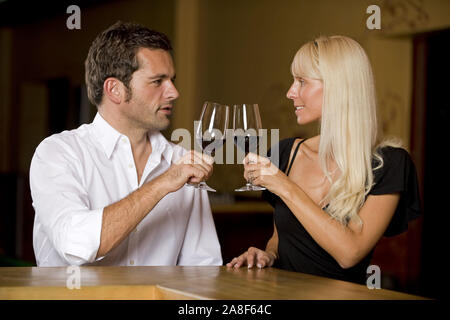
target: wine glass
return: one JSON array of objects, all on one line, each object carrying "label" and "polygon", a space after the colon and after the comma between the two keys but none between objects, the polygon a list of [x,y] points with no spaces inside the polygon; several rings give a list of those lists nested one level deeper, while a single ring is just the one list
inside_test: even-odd
[{"label": "wine glass", "polygon": [[[243,151],[246,157],[249,152],[256,153],[259,144],[262,139],[262,124],[258,104],[238,104],[233,106],[233,133],[235,145]],[[264,190],[267,188],[253,185],[251,181],[247,181],[246,185],[234,191],[257,191]]]},{"label": "wine glass", "polygon": [[[214,157],[215,155],[215,150],[223,146],[226,138],[225,132],[229,127],[229,106],[207,101],[204,103],[200,118],[195,129],[195,140],[199,147],[208,155]],[[213,192],[217,192],[203,181],[198,184],[192,185],[198,188]]]}]

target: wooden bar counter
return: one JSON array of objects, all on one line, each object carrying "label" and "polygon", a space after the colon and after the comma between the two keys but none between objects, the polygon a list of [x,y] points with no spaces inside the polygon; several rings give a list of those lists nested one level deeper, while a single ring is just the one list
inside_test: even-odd
[{"label": "wooden bar counter", "polygon": [[369,289],[365,286],[306,274],[290,272],[274,268],[260,269],[229,269],[223,266],[190,267],[172,266],[153,266],[149,267],[80,267],[80,289],[69,289],[67,285],[74,273],[66,267],[0,267],[0,300],[25,300],[94,299],[130,299],[169,300],[198,299],[241,300],[295,300],[299,299],[344,300],[403,299],[401,300],[424,299],[417,296],[381,289]]}]

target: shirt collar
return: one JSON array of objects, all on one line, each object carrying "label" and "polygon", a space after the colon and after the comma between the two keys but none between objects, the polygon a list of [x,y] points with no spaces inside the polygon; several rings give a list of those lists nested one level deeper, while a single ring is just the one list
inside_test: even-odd
[{"label": "shirt collar", "polygon": [[[97,113],[93,121],[93,125],[94,131],[108,158],[108,160],[111,156],[119,139],[124,135],[119,132],[115,129],[98,113]],[[164,156],[163,157],[170,165],[173,154],[173,148],[167,139],[158,131],[149,131],[148,136],[152,146],[152,153]]]},{"label": "shirt collar", "polygon": [[108,158],[110,158],[114,150],[117,143],[122,135],[122,134],[115,129],[97,112],[97,113],[93,121],[93,127],[94,131]]},{"label": "shirt collar", "polygon": [[148,134],[149,139],[151,143],[152,149],[152,155],[153,153],[157,154],[162,155],[167,162],[169,164],[170,164],[173,156],[173,148],[169,141],[158,131],[150,131]]}]

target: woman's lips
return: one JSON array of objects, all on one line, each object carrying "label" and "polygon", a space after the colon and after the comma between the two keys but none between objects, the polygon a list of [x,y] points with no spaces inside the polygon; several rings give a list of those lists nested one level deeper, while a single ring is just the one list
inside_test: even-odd
[{"label": "woman's lips", "polygon": [[295,112],[296,114],[302,110],[303,108],[304,110],[304,106],[295,106]]}]

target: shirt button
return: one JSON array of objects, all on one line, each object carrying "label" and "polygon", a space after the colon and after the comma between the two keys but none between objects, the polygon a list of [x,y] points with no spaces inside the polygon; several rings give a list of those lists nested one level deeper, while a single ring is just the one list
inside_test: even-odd
[{"label": "shirt button", "polygon": [[130,169],[134,167],[133,164],[130,163],[128,166]]}]

